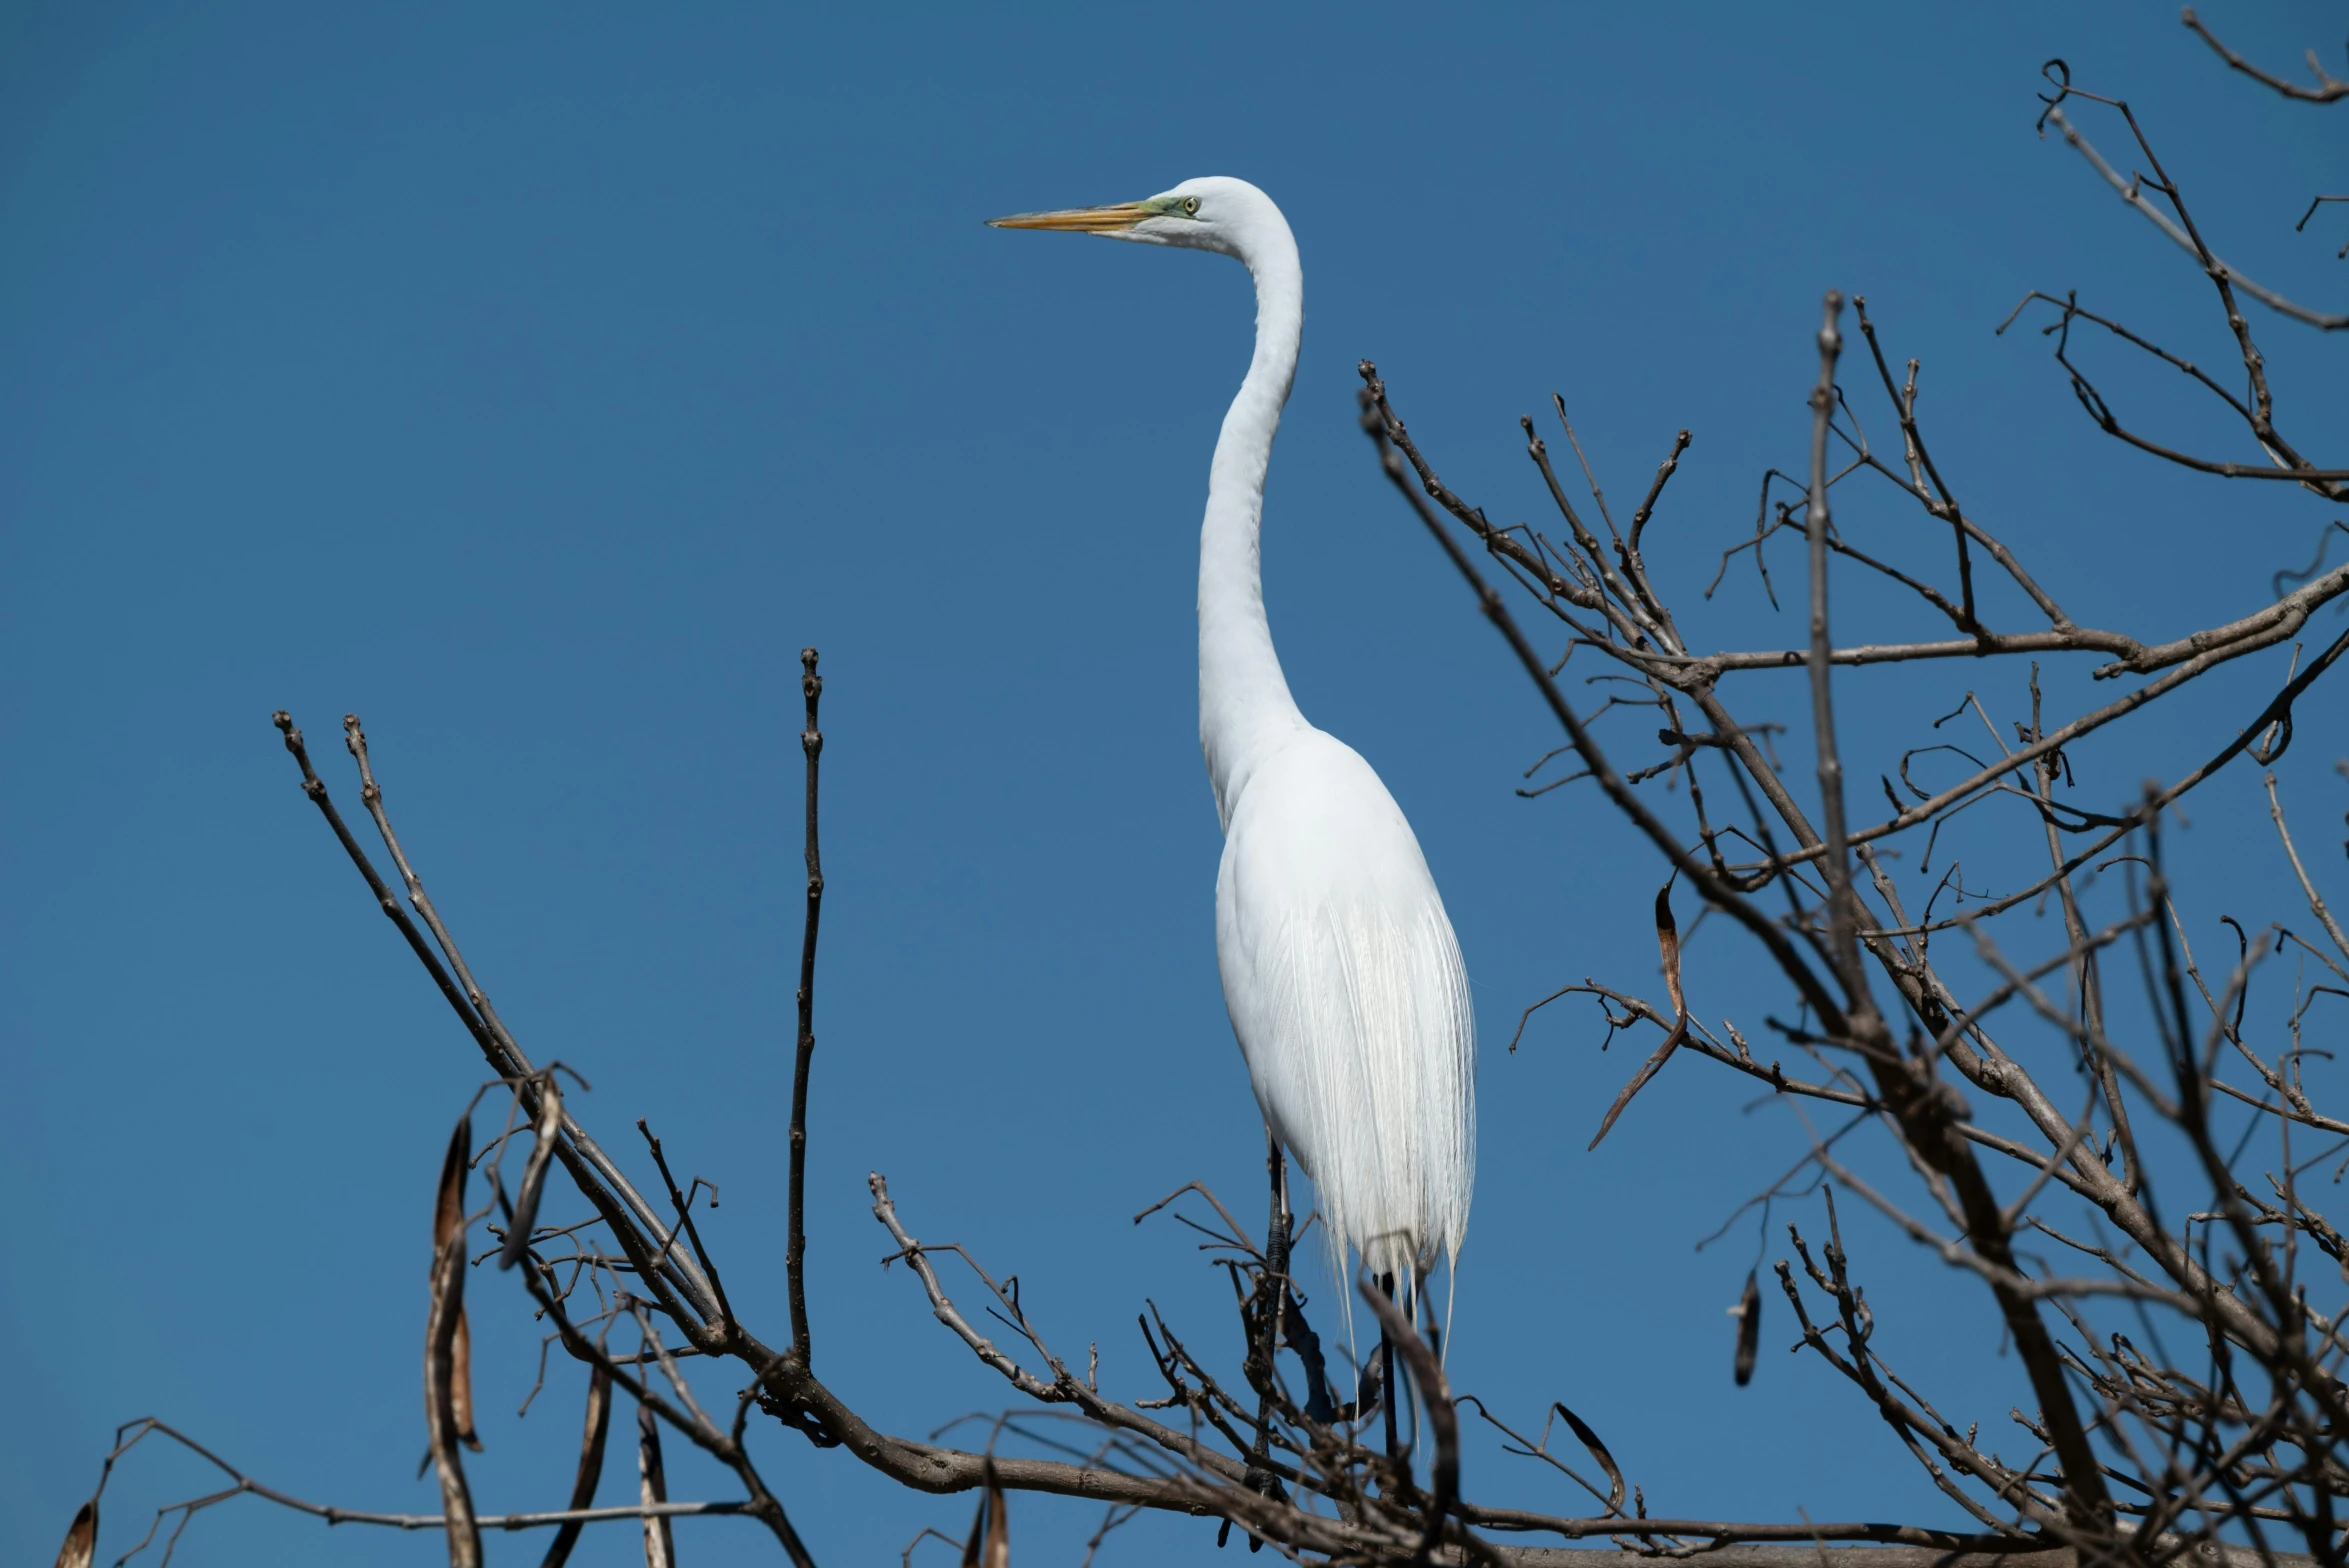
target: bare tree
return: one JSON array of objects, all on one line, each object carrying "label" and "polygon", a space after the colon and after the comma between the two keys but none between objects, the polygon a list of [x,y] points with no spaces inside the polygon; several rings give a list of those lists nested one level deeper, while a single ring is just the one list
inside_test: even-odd
[{"label": "bare tree", "polygon": [[[1859,1557],[1887,1568],[2061,1551],[2067,1560],[2343,1559],[2349,1252],[2307,1177],[2349,1154],[2349,1120],[2320,1108],[2305,1071],[2327,999],[2349,1000],[2349,944],[2266,773],[2272,828],[2314,924],[2217,922],[2170,884],[2164,814],[2239,758],[2268,769],[2292,746],[2302,699],[2349,650],[2349,630],[2300,638],[2349,587],[2349,565],[2281,573],[2265,607],[2165,641],[2077,624],[1984,518],[1962,506],[1919,418],[1920,362],[1890,353],[1863,298],[1849,302],[1865,354],[1847,356],[1845,298],[1827,293],[1816,340],[1807,462],[1765,474],[1752,534],[1726,551],[1714,587],[1750,551],[1755,591],[1774,595],[1765,553],[1784,534],[1805,550],[1809,636],[1802,647],[1712,651],[1655,583],[1644,551],[1690,434],[1684,430],[1620,528],[1593,477],[1585,512],[1529,417],[1525,448],[1558,521],[1499,526],[1437,474],[1365,361],[1362,419],[1385,471],[1461,575],[1560,728],[1571,770],[1522,794],[1583,780],[1668,863],[1655,909],[1665,1000],[1586,977],[1530,1005],[1592,997],[1610,1031],[1655,1029],[1659,1042],[1595,1129],[1597,1138],[1684,1051],[1819,1113],[1802,1161],[1755,1202],[1807,1205],[1774,1272],[1803,1349],[1843,1378],[1975,1527],[1653,1518],[1596,1430],[1561,1403],[1535,1424],[1451,1387],[1435,1350],[1375,1289],[1361,1293],[1399,1353],[1349,1376],[1322,1347],[1287,1264],[1295,1237],[1277,1201],[1260,1236],[1196,1182],[1156,1204],[1204,1236],[1231,1285],[1238,1332],[1219,1355],[1151,1308],[1138,1323],[1161,1386],[1122,1403],[1050,1345],[1017,1286],[957,1245],[920,1242],[877,1172],[871,1212],[941,1325],[1008,1384],[1014,1401],[976,1450],[895,1436],[872,1427],[815,1369],[803,1226],[822,898],[818,656],[804,653],[806,903],[789,1142],[786,1326],[756,1329],[736,1308],[658,1137],[636,1123],[656,1185],[635,1183],[500,1017],[399,841],[357,717],[343,731],[388,876],[335,801],[290,716],[274,716],[310,800],[491,1071],[456,1126],[436,1190],[423,1380],[440,1515],[364,1513],[289,1497],[152,1418],[124,1427],[100,1477],[149,1437],[179,1442],[222,1471],[222,1487],[161,1510],[122,1561],[175,1544],[195,1513],[245,1493],[333,1521],[443,1532],[452,1564],[479,1563],[483,1531],[549,1528],[557,1565],[591,1522],[637,1521],[649,1564],[673,1564],[672,1518],[723,1513],[755,1521],[794,1564],[813,1561],[745,1437],[754,1412],[919,1492],[979,1492],[963,1562],[1009,1562],[1008,1493],[1057,1493],[1105,1509],[1090,1549],[1142,1510],[1203,1516],[1298,1561],[1545,1563],[1594,1538],[1616,1553],[1773,1565]],[[2053,61],[2040,119],[2202,271],[2240,362],[2213,373],[2069,293],[2030,292],[2002,328],[2037,325],[2095,429],[2160,462],[2232,482],[2291,485],[2327,504],[2349,498],[2349,467],[2325,466],[2280,413],[2246,301],[2297,329],[2349,325],[2260,285],[2217,254],[2127,103],[2082,89]],[[578,1479],[567,1508],[478,1515],[464,1476],[472,1424],[465,1279],[489,1259],[513,1275],[587,1383]],[[1963,1276],[2008,1335],[2033,1392],[2012,1459],[1963,1411],[1888,1365],[1837,1205],[1863,1204]],[[2115,798],[2076,783],[2069,754],[2092,734],[2111,744],[2210,671],[2291,642],[2270,697],[2211,740],[2199,767]],[[1973,660],[1980,692],[1918,735],[1881,779],[1882,815],[1848,784],[1833,669]],[[1673,896],[1678,886],[1765,956],[1776,985],[1715,1023],[1694,1014]],[[1471,1500],[1460,1472],[1463,1413],[1589,1492],[1588,1512],[1559,1517]],[[2191,385],[2234,438],[2153,436],[2099,389],[2085,340]],[[1908,642],[1837,643],[1830,580],[1946,629]],[[1783,761],[1751,695],[1774,672],[1803,675],[1811,707],[1807,764]],[[1863,487],[1922,513],[1924,547],[1863,540],[1833,510]],[[2118,694],[2078,712],[2049,713],[2035,660],[2088,654]],[[637,1409],[639,1502],[591,1507],[620,1397]],[[665,1435],[693,1444],[737,1479],[738,1498],[672,1501],[661,1453]],[[2321,106],[2349,93],[2320,69],[2305,88],[2238,57],[2188,11],[2184,21],[2234,68],[2279,94]],[[1593,735],[1614,708],[1653,710],[1655,749],[1625,771]],[[2037,868],[2003,893],[1966,888],[1942,842]],[[1577,655],[1630,690],[1582,713],[1560,681]],[[2053,899],[2062,941],[2029,952],[2008,917]],[[1739,1309],[1738,1380],[1750,1373],[1763,1331],[1758,1279]],[[734,1362],[732,1409],[694,1394],[686,1369]],[[2291,990],[2280,1031],[2246,1024],[2254,983]],[[99,1496],[75,1519],[60,1565],[94,1562]],[[1996,625],[1982,584],[2033,607],[2026,625]],[[2134,151],[2114,165],[2082,126],[2109,125]],[[484,1098],[503,1119],[476,1159],[474,1117]],[[1874,445],[1861,409],[1881,407],[1899,439]],[[1390,1419],[1406,1403],[1423,1417],[1405,1444]],[[557,1167],[570,1197],[542,1220]],[[2262,959],[2298,955],[2289,981]]]}]

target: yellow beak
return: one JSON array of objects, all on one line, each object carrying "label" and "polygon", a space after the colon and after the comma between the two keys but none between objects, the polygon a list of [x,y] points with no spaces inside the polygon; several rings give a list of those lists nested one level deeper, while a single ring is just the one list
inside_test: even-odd
[{"label": "yellow beak", "polygon": [[1010,215],[986,221],[991,227],[1100,234],[1121,232],[1158,213],[1146,203],[1129,202],[1102,206]]}]

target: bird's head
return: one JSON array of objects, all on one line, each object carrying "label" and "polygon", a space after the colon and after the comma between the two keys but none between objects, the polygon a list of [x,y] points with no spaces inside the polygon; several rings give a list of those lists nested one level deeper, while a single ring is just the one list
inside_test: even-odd
[{"label": "bird's head", "polygon": [[1017,214],[990,220],[988,226],[1091,234],[1113,239],[1208,250],[1245,258],[1254,232],[1268,223],[1284,224],[1276,207],[1262,191],[1244,180],[1220,176],[1189,179],[1167,191],[1142,200],[1099,206]]}]

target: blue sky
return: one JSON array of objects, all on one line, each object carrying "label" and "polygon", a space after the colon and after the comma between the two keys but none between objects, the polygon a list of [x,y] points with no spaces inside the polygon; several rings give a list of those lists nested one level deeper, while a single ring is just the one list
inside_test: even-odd
[{"label": "blue sky", "polygon": [[[356,1507],[430,1509],[415,1389],[431,1179],[480,1064],[297,792],[267,715],[290,707],[348,801],[336,720],[363,714],[403,836],[515,1032],[594,1081],[578,1109],[616,1147],[639,1115],[725,1196],[711,1223],[735,1301],[781,1323],[783,1148],[797,907],[798,648],[824,652],[828,893],[809,1216],[818,1370],[880,1425],[918,1435],[1005,1395],[933,1322],[866,1211],[865,1173],[887,1172],[910,1228],[1012,1271],[1065,1354],[1096,1338],[1113,1391],[1154,1393],[1130,1323],[1147,1295],[1209,1340],[1228,1333],[1228,1297],[1177,1229],[1127,1216],[1193,1177],[1257,1212],[1261,1134],[1216,992],[1210,913],[1217,830],[1195,743],[1190,578],[1208,448],[1249,349],[1245,277],[1219,259],[984,230],[991,213],[1142,196],[1199,173],[1243,174],[1284,203],[1308,270],[1306,353],[1270,482],[1265,563],[1274,632],[1305,711],[1372,759],[1414,820],[1462,934],[1485,1035],[1483,1159],[1452,1363],[1460,1383],[1531,1422],[1557,1397],[1598,1425],[1662,1514],[1950,1517],[1885,1432],[1772,1318],[1754,1386],[1730,1387],[1728,1319],[1759,1237],[1693,1247],[1801,1149],[1800,1126],[1694,1062],[1675,1065],[1593,1156],[1581,1146],[1644,1043],[1601,1053],[1589,1013],[1549,1014],[1504,1055],[1518,1009],[1586,973],[1654,990],[1653,860],[1573,789],[1528,804],[1511,790],[1553,736],[1520,676],[1374,470],[1353,421],[1354,360],[1370,355],[1456,487],[1513,518],[1539,515],[1515,420],[1561,390],[1615,495],[1637,492],[1682,425],[1696,436],[1649,555],[1692,607],[1768,465],[1800,462],[1819,292],[1863,291],[1899,355],[1922,355],[1937,449],[1973,512],[2019,545],[2083,620],[2162,638],[2252,609],[2325,521],[2305,500],[2181,477],[2094,438],[2036,339],[1990,332],[2027,288],[2081,289],[2222,363],[2227,346],[2191,268],[2032,124],[2043,58],[2135,102],[2228,255],[2298,295],[2339,299],[2338,233],[2289,233],[2310,193],[2349,188],[2338,120],[2230,78],[2161,6],[1076,8],[150,7],[12,4],[0,17],[0,698],[11,1265],[0,1273],[0,1327],[20,1350],[0,1468],[0,1556],[51,1553],[118,1420],[163,1415],[279,1487]],[[567,1482],[578,1392],[568,1373],[520,1424],[537,1338],[510,1280],[474,1286],[484,1507],[551,1506]],[[1864,1222],[1856,1246],[1898,1363],[1991,1423],[2021,1394],[1985,1301]],[[822,1560],[867,1562],[968,1515],[769,1430],[759,1454]],[[2209,908],[2288,912],[2249,771],[2200,796],[2179,850]],[[436,1541],[326,1528],[243,1505],[197,1523],[185,1561],[431,1562]],[[2282,652],[2091,759],[2112,800],[2228,737]],[[1895,745],[1980,679],[2012,706],[2016,671],[1845,683],[1856,730]],[[2349,414],[2323,347],[2260,316],[2283,393],[2314,432]],[[2271,62],[2337,39],[2330,10],[2216,4],[2212,22]],[[1698,1009],[1758,1019],[1746,956],[1708,934],[1690,957]],[[1701,620],[1722,647],[1800,640],[1736,575]],[[1022,1560],[1073,1561],[1094,1509],[1018,1499]],[[2329,825],[2339,740],[2306,714],[2284,785]],[[128,1519],[203,1479],[156,1453],[110,1491],[109,1559]],[[1475,1496],[1570,1512],[1572,1496],[1486,1447],[1469,1460]],[[1145,1521],[1104,1562],[1190,1561],[1210,1526]],[[688,1562],[765,1560],[748,1526],[681,1526]],[[2212,429],[2124,366],[2117,382],[2182,432]],[[1906,525],[1883,498],[1838,504],[1845,527]],[[574,1561],[632,1561],[632,1535],[607,1529]],[[722,1482],[673,1456],[681,1494]]]}]

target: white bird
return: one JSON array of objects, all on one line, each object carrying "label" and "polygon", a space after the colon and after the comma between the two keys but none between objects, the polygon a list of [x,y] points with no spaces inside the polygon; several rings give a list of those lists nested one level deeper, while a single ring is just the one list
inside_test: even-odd
[{"label": "white bird", "polygon": [[1347,745],[1308,723],[1293,699],[1272,642],[1262,597],[1259,545],[1263,494],[1271,449],[1296,370],[1303,322],[1301,261],[1288,223],[1268,195],[1242,179],[1207,176],[1138,202],[997,218],[996,227],[1063,231],[1223,253],[1248,267],[1258,296],[1255,353],[1214,448],[1201,540],[1198,597],[1200,738],[1225,838],[1216,896],[1217,955],[1227,1010],[1268,1129],[1313,1180],[1334,1270],[1342,1280],[1349,1245],[1373,1275],[1394,1275],[1414,1290],[1441,1255],[1455,1268],[1471,1201],[1475,1145],[1473,1013],[1460,949],[1436,886],[1405,816],[1370,765]]}]

